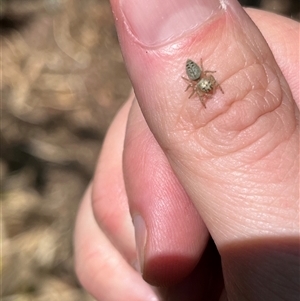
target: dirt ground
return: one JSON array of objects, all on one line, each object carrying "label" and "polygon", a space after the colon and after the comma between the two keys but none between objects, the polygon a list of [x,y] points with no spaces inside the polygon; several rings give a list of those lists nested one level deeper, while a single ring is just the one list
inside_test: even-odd
[{"label": "dirt ground", "polygon": [[[72,237],[77,208],[85,188],[92,177],[97,157],[107,129],[117,111],[128,96],[131,85],[126,73],[119,47],[108,0],[0,0],[1,10],[0,28],[1,40],[1,65],[2,75],[0,84],[2,105],[1,112],[1,157],[0,161],[1,201],[1,292],[3,301],[90,301],[95,300],[82,289],[75,276],[73,264]],[[285,14],[299,20],[299,9],[297,0],[269,0],[255,1],[240,1],[246,5],[259,5],[263,8]]]}]

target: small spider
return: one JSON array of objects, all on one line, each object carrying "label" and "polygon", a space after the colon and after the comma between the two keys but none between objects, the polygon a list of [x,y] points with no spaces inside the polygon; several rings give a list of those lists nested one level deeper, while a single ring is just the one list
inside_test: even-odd
[{"label": "small spider", "polygon": [[201,58],[201,66],[199,67],[196,63],[189,59],[186,62],[186,71],[188,78],[182,77],[188,84],[186,91],[191,87],[193,91],[189,97],[190,99],[196,92],[204,108],[206,108],[205,102],[207,98],[211,98],[214,93],[218,88],[224,95],[224,91],[211,73],[215,73],[215,71],[204,70],[202,60]]}]

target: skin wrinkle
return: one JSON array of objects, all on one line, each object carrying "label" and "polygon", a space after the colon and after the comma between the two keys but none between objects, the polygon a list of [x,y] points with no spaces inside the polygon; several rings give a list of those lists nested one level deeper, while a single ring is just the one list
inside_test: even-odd
[{"label": "skin wrinkle", "polygon": [[[263,64],[265,60],[264,59],[262,55],[260,56],[261,57],[257,56],[256,46],[257,47],[260,45],[256,45],[252,43],[252,42],[244,32],[245,31],[240,31],[244,34],[242,39],[238,33],[238,38],[237,36],[236,41],[240,41],[236,44],[240,47],[241,51],[239,52],[243,54],[243,58],[244,64],[243,69],[244,69],[249,66],[254,65],[255,63],[259,63]],[[249,47],[245,47],[246,44]],[[259,50],[260,54],[262,53]]]},{"label": "skin wrinkle", "polygon": [[[252,162],[248,163],[248,167],[249,166],[248,172],[250,168],[251,169],[255,169],[253,168],[257,169],[258,171],[260,170],[264,167],[261,166],[265,164],[263,163],[267,163],[270,162],[270,160],[266,159],[266,158],[270,153],[274,153],[273,152],[269,152],[264,156],[260,157],[260,158],[255,160]],[[259,164],[258,168],[255,168],[257,164]],[[252,164],[251,167],[249,164]],[[271,161],[272,162],[272,159]]]},{"label": "skin wrinkle", "polygon": [[[291,175],[289,175],[293,172],[293,168],[295,168],[295,165],[291,165],[285,173],[281,178],[281,182],[283,183],[290,179],[291,179]],[[296,190],[298,186],[299,187],[298,179],[296,178],[292,178],[292,179],[295,183],[293,184],[296,184],[292,187],[295,187]],[[291,189],[290,188],[286,186],[286,187],[281,188],[282,190],[282,196],[286,191],[287,189]],[[299,190],[298,192],[298,199],[299,197]],[[299,173],[299,168],[298,171]]]},{"label": "skin wrinkle", "polygon": [[[236,203],[239,203],[239,207],[240,205],[240,196],[243,196],[243,194],[239,194],[239,196],[235,196],[234,198],[231,197],[231,201],[227,204],[233,204],[229,206],[226,211],[231,211],[235,216],[236,214]],[[252,229],[257,229],[257,223],[256,219],[257,217],[257,213],[261,212],[261,205],[258,209],[256,206],[254,210],[250,210],[254,212],[252,213],[248,220],[250,225],[254,225],[256,226]],[[249,212],[249,208],[251,209],[251,203],[249,200],[250,195],[246,194],[244,194],[248,197],[246,199],[242,198],[245,200],[243,208]],[[270,214],[267,214],[265,219],[267,219],[267,222],[262,222],[261,224],[266,226],[271,224],[270,223],[270,216],[273,216],[275,219],[277,210],[274,214],[274,212],[270,212]],[[272,209],[270,205],[270,203],[267,204],[262,206],[267,209],[266,212],[270,211]],[[262,232],[267,233],[271,232],[268,230],[264,227],[263,226],[261,230],[266,229]],[[224,189],[224,185],[218,184],[219,189],[225,190]],[[242,231],[240,227],[238,228],[239,232],[243,233],[245,231]],[[232,189],[232,184],[228,185],[229,188]],[[257,194],[252,198],[258,198]],[[245,227],[244,228],[248,230],[249,226]],[[229,208],[233,208],[233,210],[228,210],[228,209]],[[236,201],[233,201],[233,199],[236,199]],[[244,216],[243,219],[244,221]]]},{"label": "skin wrinkle", "polygon": [[[275,107],[272,111],[266,112],[265,114],[258,116],[259,117],[255,120],[256,121],[251,124],[250,125],[250,126],[255,124],[255,123],[258,119],[266,114],[271,113],[275,111],[280,107],[280,102],[279,105]],[[246,126],[245,130],[247,128]]]},{"label": "skin wrinkle", "polygon": [[[278,145],[273,148],[273,151],[276,151],[276,147],[277,148],[284,143],[290,140],[290,139],[297,130],[297,125],[295,122],[293,126],[290,130],[286,131],[284,136],[283,140],[278,142]],[[282,114],[279,113],[277,109],[281,108],[279,106],[275,111],[274,113],[276,113],[281,122],[282,125],[284,125],[280,128],[284,128],[286,129],[290,126],[285,124],[284,120],[286,120],[286,118],[282,118]],[[275,124],[272,126],[275,127]]]},{"label": "skin wrinkle", "polygon": [[[240,154],[242,150],[246,150],[256,143],[263,137],[267,134],[266,133],[265,131],[259,131],[260,135],[256,135],[256,138],[260,138],[258,139],[254,139],[254,138],[246,144],[246,143],[241,144],[242,139],[244,143],[243,136],[244,136],[246,131],[245,130],[241,131],[231,131],[237,133],[236,138],[237,139],[241,141],[239,143],[242,147],[238,149]],[[211,144],[215,146],[220,140],[220,137],[224,136],[222,135],[223,131],[220,132],[220,126],[217,127],[213,125],[213,128],[209,129],[210,133],[210,137],[212,137],[211,141],[213,141]],[[223,146],[226,147],[224,152],[224,149],[221,154],[219,151],[218,155],[215,151],[215,156],[217,157],[221,157],[231,155],[237,152],[236,146],[235,149],[234,147],[231,151],[227,147],[232,145],[232,139],[229,139],[225,138],[225,141],[227,141],[226,145]],[[212,132],[216,132],[216,133],[213,138],[212,136]],[[252,125],[245,128],[247,129],[254,125]],[[212,145],[211,147],[209,148],[214,149]],[[239,136],[242,136],[240,139]]]},{"label": "skin wrinkle", "polygon": [[[201,145],[202,150],[201,151],[201,155],[206,157],[207,158],[224,158],[236,153],[236,150],[229,151],[227,148],[226,151],[223,151],[223,154],[218,153],[218,154],[213,152],[213,146],[211,146],[216,144],[214,142],[210,143],[204,143],[200,141],[200,142],[197,143],[197,145]],[[258,141],[254,141],[250,143],[245,145],[245,143],[241,149],[240,147],[240,151],[245,150],[253,144],[257,142]],[[202,133],[201,135],[198,135],[199,139],[193,139],[196,141],[201,139],[203,137]],[[209,141],[208,137],[206,137],[206,141]],[[206,150],[205,155],[203,150]],[[213,141],[211,138],[210,141]],[[263,133],[262,137],[264,135]]]},{"label": "skin wrinkle", "polygon": [[[248,80],[248,81],[251,85],[251,89],[248,94],[252,92],[255,88],[255,86],[253,82],[254,82],[254,79],[251,79],[248,73],[248,71],[247,73],[245,69],[244,68],[243,72],[245,76]],[[255,64],[253,64],[247,67],[248,68],[249,68]],[[259,84],[262,84],[260,81]]]},{"label": "skin wrinkle", "polygon": [[[287,142],[291,140],[291,138],[295,132],[296,131],[298,130],[298,127],[296,122],[293,122],[293,125],[291,129],[285,133],[285,137],[283,141],[281,142]],[[282,125],[283,125],[282,128],[287,129],[291,126],[290,125],[291,121],[286,119],[282,117],[282,114],[279,114],[277,109],[277,111],[276,112],[281,121]],[[286,104],[281,104],[284,105]],[[286,123],[288,122],[289,124]]]},{"label": "skin wrinkle", "polygon": [[[227,168],[226,177],[220,178],[214,178],[215,180],[217,179],[221,186],[219,187],[228,187],[230,191],[235,191],[235,193],[244,191],[246,196],[248,191],[252,190],[256,194],[261,194],[262,192],[259,186],[260,180],[252,177],[252,175],[256,175],[255,171],[253,170],[253,166],[248,164],[238,167],[231,165],[231,167]],[[218,164],[214,169],[216,170],[224,168],[220,164],[225,160],[218,160],[214,165]],[[236,189],[238,186],[238,192]],[[244,184],[249,183],[246,185]]]},{"label": "skin wrinkle", "polygon": [[[265,47],[265,45],[261,45],[261,36],[257,34],[253,35],[255,36],[252,35],[250,39],[246,39],[247,46],[248,45],[249,45],[252,52],[256,57],[259,62],[261,62],[262,65],[266,62],[268,57],[271,56],[271,57],[273,56],[269,49],[266,51],[261,49],[261,47]],[[254,24],[253,25],[257,28]],[[259,57],[258,55],[259,53]]]},{"label": "skin wrinkle", "polygon": [[256,48],[254,52],[257,56],[258,51],[259,52],[261,60],[261,64],[263,65],[267,60],[266,61],[268,54],[269,56],[269,52],[267,55],[266,51],[263,51],[260,46],[260,43],[255,43],[254,40],[256,39],[256,35],[252,42],[252,39],[250,39],[250,45],[251,43],[254,49],[256,45]]},{"label": "skin wrinkle", "polygon": [[[232,72],[230,74],[227,70],[227,73],[226,80],[223,80],[223,83],[229,82],[231,86],[235,84],[236,80],[235,81],[234,77],[238,78],[239,74],[244,71],[247,66],[246,67],[246,62],[245,64],[241,69],[239,66],[238,70],[232,70],[231,68]],[[246,61],[247,61],[246,55],[244,54],[243,56],[243,60]],[[241,53],[245,53],[242,51],[238,52]],[[250,66],[254,64],[255,63],[248,65]],[[237,45],[240,45],[240,43],[237,43]],[[251,82],[250,80],[249,82]]]},{"label": "skin wrinkle", "polygon": [[[220,188],[222,189],[226,188],[232,195],[230,200],[236,200],[236,203],[240,203],[241,198],[243,200],[243,204],[247,206],[243,206],[251,211],[253,210],[256,211],[256,207],[253,208],[252,202],[259,198],[264,197],[262,198],[268,197],[268,201],[265,203],[260,203],[262,202],[257,203],[259,207],[264,207],[267,209],[266,212],[272,208],[270,205],[274,204],[277,199],[270,194],[266,192],[265,187],[260,187],[260,183],[256,181],[251,180],[247,179],[242,179],[244,180],[234,181],[230,182],[230,181],[219,184]],[[270,185],[275,187],[279,185],[272,184]],[[248,205],[250,206],[249,209]]]},{"label": "skin wrinkle", "polygon": [[[250,93],[254,91],[252,90],[253,91],[249,90],[246,94],[241,97],[242,99],[243,97],[243,99],[239,101],[243,101],[246,97],[247,95],[252,94]],[[245,72],[245,70],[242,71],[248,79],[248,82],[251,82],[251,78],[249,78],[249,76],[247,72]],[[219,114],[216,116],[215,117],[214,119],[215,119],[221,115],[226,114],[229,109],[227,109],[225,113],[223,112]],[[246,126],[242,129],[245,129],[249,126]],[[252,66],[253,65],[246,67],[248,68]],[[214,120],[212,120],[208,121],[210,122]],[[207,126],[209,123],[206,124],[206,125]],[[237,74],[239,73],[234,73]],[[243,91],[245,91],[244,89]],[[274,95],[273,93],[272,95]],[[253,85],[252,86],[253,88]]]},{"label": "skin wrinkle", "polygon": [[[281,189],[278,199],[284,199],[287,201],[277,202],[275,203],[275,201],[271,204],[279,204],[275,207],[278,207],[278,213],[280,213],[281,214],[286,212],[287,211],[286,208],[290,209],[289,210],[289,211],[292,210],[295,214],[295,219],[292,219],[288,218],[289,221],[298,220],[299,222],[299,214],[297,208],[297,202],[295,202],[295,203],[288,200],[286,200],[286,194],[290,194],[290,187],[285,186],[287,185],[282,186],[281,184],[280,191]],[[284,210],[281,209],[283,208]]]},{"label": "skin wrinkle", "polygon": [[[217,217],[221,214],[217,210],[213,210],[209,216],[207,216],[207,220],[209,220],[213,222],[215,226],[219,225],[218,229],[224,229],[223,236],[226,237],[228,232],[235,233],[231,239],[234,240],[240,240],[242,236],[243,238],[249,237],[249,224],[252,225],[254,219],[245,217],[245,214],[241,214],[239,213],[247,210],[248,206],[244,206],[237,214],[236,207],[237,202],[240,206],[240,199],[235,202],[232,202],[226,207],[226,211],[222,211],[225,218],[226,223],[226,217],[231,217],[235,216],[236,221],[235,223],[229,222],[224,225],[224,217],[221,221]],[[246,219],[249,223],[244,223]],[[252,229],[257,230],[257,226]],[[213,195],[212,198],[216,198]],[[229,229],[233,229],[230,232]],[[208,207],[207,205],[203,208]],[[218,199],[215,200],[218,202]]]},{"label": "skin wrinkle", "polygon": [[270,95],[273,97],[270,97],[276,100],[274,101],[278,103],[278,106],[277,106],[272,110],[268,113],[274,112],[278,107],[280,107],[282,104],[282,93],[280,93],[281,95],[277,97],[275,93],[272,93],[271,89],[266,88],[265,90],[265,94],[264,99],[266,99],[271,98],[267,96]]},{"label": "skin wrinkle", "polygon": [[[282,182],[284,182],[290,178],[290,173],[292,172],[292,168],[290,168],[280,177],[282,178]],[[286,161],[285,160],[284,158],[283,160],[284,154],[283,156],[282,154],[280,161],[281,162]],[[284,193],[286,191],[287,187],[285,187],[282,192]],[[279,168],[281,167],[281,163],[279,164]],[[286,152],[284,150],[283,154]],[[296,184],[295,187],[297,187]]]},{"label": "skin wrinkle", "polygon": [[[190,181],[194,181],[194,179],[198,177],[198,172],[192,167],[195,165],[194,161],[192,165],[190,164],[192,155],[190,154],[187,156],[183,157],[182,156],[180,161],[178,161],[177,157],[175,152],[171,153],[170,152],[169,160],[171,164],[172,167],[173,165],[175,170],[176,169],[178,173],[181,173],[181,171],[186,170],[189,172],[184,172],[189,180]],[[211,176],[207,173],[202,173],[201,175],[201,179],[204,183],[207,180],[212,180],[208,177],[205,176]],[[199,165],[203,165],[204,164],[200,161],[199,160]]]},{"label": "skin wrinkle", "polygon": [[[278,91],[278,96],[276,96],[276,93],[272,95],[277,98],[278,98],[278,103],[279,101],[281,105],[286,105],[287,101],[289,104],[289,108],[290,106],[294,108],[294,104],[292,103],[291,103],[293,99],[290,88],[289,87],[283,75],[278,73],[281,73],[281,71],[277,69],[277,73],[275,76],[274,80],[279,81],[274,84],[274,88],[281,87],[277,89]],[[270,93],[272,93],[272,89],[270,89],[266,90]],[[272,82],[273,81],[270,81],[268,87],[270,87]],[[291,101],[288,100],[290,99]]]},{"label": "skin wrinkle", "polygon": [[[271,222],[275,219],[276,221],[279,217],[281,218],[285,218],[280,215],[280,208],[278,208],[278,205],[273,206],[276,200],[269,201],[265,203],[261,203],[256,201],[257,198],[261,199],[261,196],[265,197],[264,195],[254,194],[256,195],[242,194],[237,195],[232,195],[230,204],[227,208],[226,213],[224,212],[227,216],[236,216],[237,221],[241,215],[242,221],[240,224],[239,222],[235,223],[238,227],[231,227],[238,229],[239,234],[242,234],[242,236],[247,237],[250,229],[253,229],[256,233],[258,229],[260,234],[271,234],[270,229]],[[240,208],[239,213],[237,218],[236,208],[237,204]],[[280,229],[284,231],[289,229],[289,227],[285,227],[285,229]],[[257,205],[253,208],[253,200]],[[242,212],[247,212],[247,214],[242,214]],[[243,206],[241,206],[241,199],[242,201]],[[289,221],[290,219],[290,213],[289,215]],[[260,212],[264,212],[263,214]],[[228,188],[232,189],[231,187]]]},{"label": "skin wrinkle", "polygon": [[[242,191],[246,192],[242,194],[240,193],[239,192],[239,196],[246,196],[246,198],[241,198],[246,200],[254,194],[255,198],[260,195],[261,196],[267,197],[269,196],[265,194],[265,189],[259,187],[257,183],[260,182],[256,179],[254,179],[250,180],[249,178],[245,178],[244,167],[239,174],[240,175],[233,175],[233,179],[237,179],[234,182],[230,182],[232,181],[232,177],[225,177],[228,178],[228,182],[224,182],[224,178],[223,177],[221,185],[220,183],[220,179],[218,179],[217,184],[218,182],[217,187],[222,187],[222,189],[226,188],[226,186],[228,187],[229,191]],[[270,206],[273,202],[270,203],[270,199],[268,199],[268,201],[265,206],[268,209],[272,208]],[[249,188],[245,189],[245,183],[249,183],[246,186]],[[231,199],[236,198],[233,193]],[[251,194],[250,196],[247,192],[251,190]],[[247,165],[246,169],[250,170],[249,169],[249,167]],[[243,189],[237,188],[238,187],[243,187]],[[235,174],[238,170],[234,170]],[[238,196],[238,203],[240,199]],[[214,182],[217,179],[213,179]],[[278,188],[278,184],[277,186],[273,186]],[[255,190],[254,189],[253,191],[254,187],[256,187]],[[271,190],[274,191],[274,189]]]},{"label": "skin wrinkle", "polygon": [[[278,71],[274,74],[273,73],[273,68],[266,64],[267,65],[263,65],[265,73],[267,80],[268,86],[267,84],[266,92],[268,92],[272,94],[277,101],[281,104],[284,98],[282,92],[283,92],[282,88],[285,86],[285,82],[282,82],[281,78],[280,80],[281,75],[278,70],[275,71]],[[278,92],[278,96],[277,97],[275,92],[274,94],[270,91],[272,91],[272,89],[268,89],[275,80],[276,82],[273,89],[277,88],[276,91]],[[274,75],[274,77],[273,79],[270,79],[270,75],[269,73],[270,71],[272,75]],[[289,99],[289,98],[286,94],[286,98]]]},{"label": "skin wrinkle", "polygon": [[[230,74],[229,74],[224,82],[224,83],[228,81],[229,82],[230,82],[230,86],[234,88],[239,88],[239,87],[238,83],[236,86],[235,83],[236,81],[234,77],[239,78],[240,74],[245,74],[245,76],[247,76],[249,84],[251,81],[248,75],[245,71],[246,66],[245,66],[241,69],[240,67],[238,71],[234,71]],[[242,90],[241,88],[241,92],[243,92],[243,95],[238,96],[235,98],[243,100],[251,91],[251,89],[247,90],[246,91],[245,87],[244,85]],[[226,113],[226,110],[225,112],[221,112],[220,114],[215,117],[217,117],[222,114]],[[230,104],[234,103],[234,98]],[[250,67],[255,64],[252,64],[248,66]],[[231,80],[231,82],[229,81]],[[244,81],[243,82],[244,84]]]},{"label": "skin wrinkle", "polygon": [[[240,70],[244,70],[247,66],[247,63],[249,63],[249,60],[245,51],[245,48],[240,41],[239,38],[237,38],[235,39],[239,42],[237,42],[238,49],[240,49],[240,51],[236,51],[237,53],[241,53],[243,56],[244,65],[243,66]],[[245,41],[247,41],[247,39],[245,36]],[[252,64],[253,63],[250,63],[250,67]]]},{"label": "skin wrinkle", "polygon": [[[262,191],[258,193],[245,194],[233,195],[230,200],[231,200],[231,207],[236,208],[237,205],[241,206],[241,199],[243,204],[241,208],[240,213],[245,212],[247,213],[241,214],[244,218],[245,215],[249,218],[246,219],[252,224],[253,223],[257,224],[259,221],[263,225],[270,225],[272,221],[280,219],[290,221],[290,223],[285,223],[286,226],[280,230],[289,230],[293,229],[293,217],[295,212],[294,208],[290,208],[290,210],[285,210],[283,213],[281,206],[281,200],[277,198],[271,197],[271,198]],[[263,203],[259,201],[266,198],[268,196],[268,200]],[[236,216],[236,211],[232,213]],[[255,228],[261,229],[261,227],[257,227]],[[255,203],[255,206],[252,204]],[[263,215],[260,213],[263,212]]]},{"label": "skin wrinkle", "polygon": [[[284,138],[280,141],[278,141],[278,144],[271,150],[270,151],[270,152],[260,159],[266,158],[269,154],[277,151],[277,147],[278,148],[282,145],[287,141],[288,137],[281,137]],[[275,131],[277,126],[276,122],[280,124],[283,124],[282,119],[278,113],[279,112],[275,112],[275,113],[278,117],[270,130],[271,132],[273,127],[274,129],[274,133]]]},{"label": "skin wrinkle", "polygon": [[[254,232],[258,231],[259,236],[266,235],[264,236],[273,235],[271,223],[279,218],[274,214],[268,214],[264,211],[262,214],[260,210],[254,210],[251,212],[248,210],[249,215],[245,218],[246,217],[243,218],[248,226],[246,230],[253,229]],[[261,207],[257,208],[260,209],[265,210]],[[282,227],[282,232],[285,232],[283,228]]]}]

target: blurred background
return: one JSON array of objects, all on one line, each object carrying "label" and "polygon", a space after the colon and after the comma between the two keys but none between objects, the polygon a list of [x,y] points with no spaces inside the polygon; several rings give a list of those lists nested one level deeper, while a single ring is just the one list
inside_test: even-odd
[{"label": "blurred background", "polygon": [[[94,301],[80,286],[74,274],[72,244],[73,227],[80,199],[89,181],[92,177],[98,154],[107,129],[117,111],[128,96],[131,86],[125,70],[120,51],[108,0],[0,0],[1,70],[1,156],[0,160],[1,202],[1,259],[0,263],[1,291],[3,301]],[[299,0],[241,0],[242,5],[262,8],[299,20]]]}]

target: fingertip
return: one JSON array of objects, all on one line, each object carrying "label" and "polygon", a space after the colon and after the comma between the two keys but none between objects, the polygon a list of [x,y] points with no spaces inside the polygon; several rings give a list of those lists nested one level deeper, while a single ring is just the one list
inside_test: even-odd
[{"label": "fingertip", "polygon": [[208,238],[208,232],[196,209],[173,173],[165,156],[149,130],[138,107],[134,105],[129,117],[124,149],[123,166],[126,189],[128,196],[130,211],[134,221],[136,242],[139,256],[140,269],[145,280],[154,285],[171,284],[179,281],[190,273],[197,263],[206,245]]},{"label": "fingertip", "polygon": [[132,268],[117,249],[113,245],[97,225],[92,211],[91,200],[91,187],[90,185],[85,194],[77,216],[74,237],[75,259],[75,268],[78,279],[84,288],[93,296],[98,300],[117,301],[125,301],[129,300],[138,301],[159,301],[158,296],[154,291],[142,278],[139,273]]},{"label": "fingertip", "polygon": [[199,258],[196,261],[194,256],[189,256],[186,254],[168,254],[164,252],[160,255],[158,251],[156,254],[149,258],[148,258],[144,265],[143,274],[144,280],[152,285],[162,287],[169,287],[175,285],[179,283],[184,279],[192,272],[195,267],[197,263]]}]

